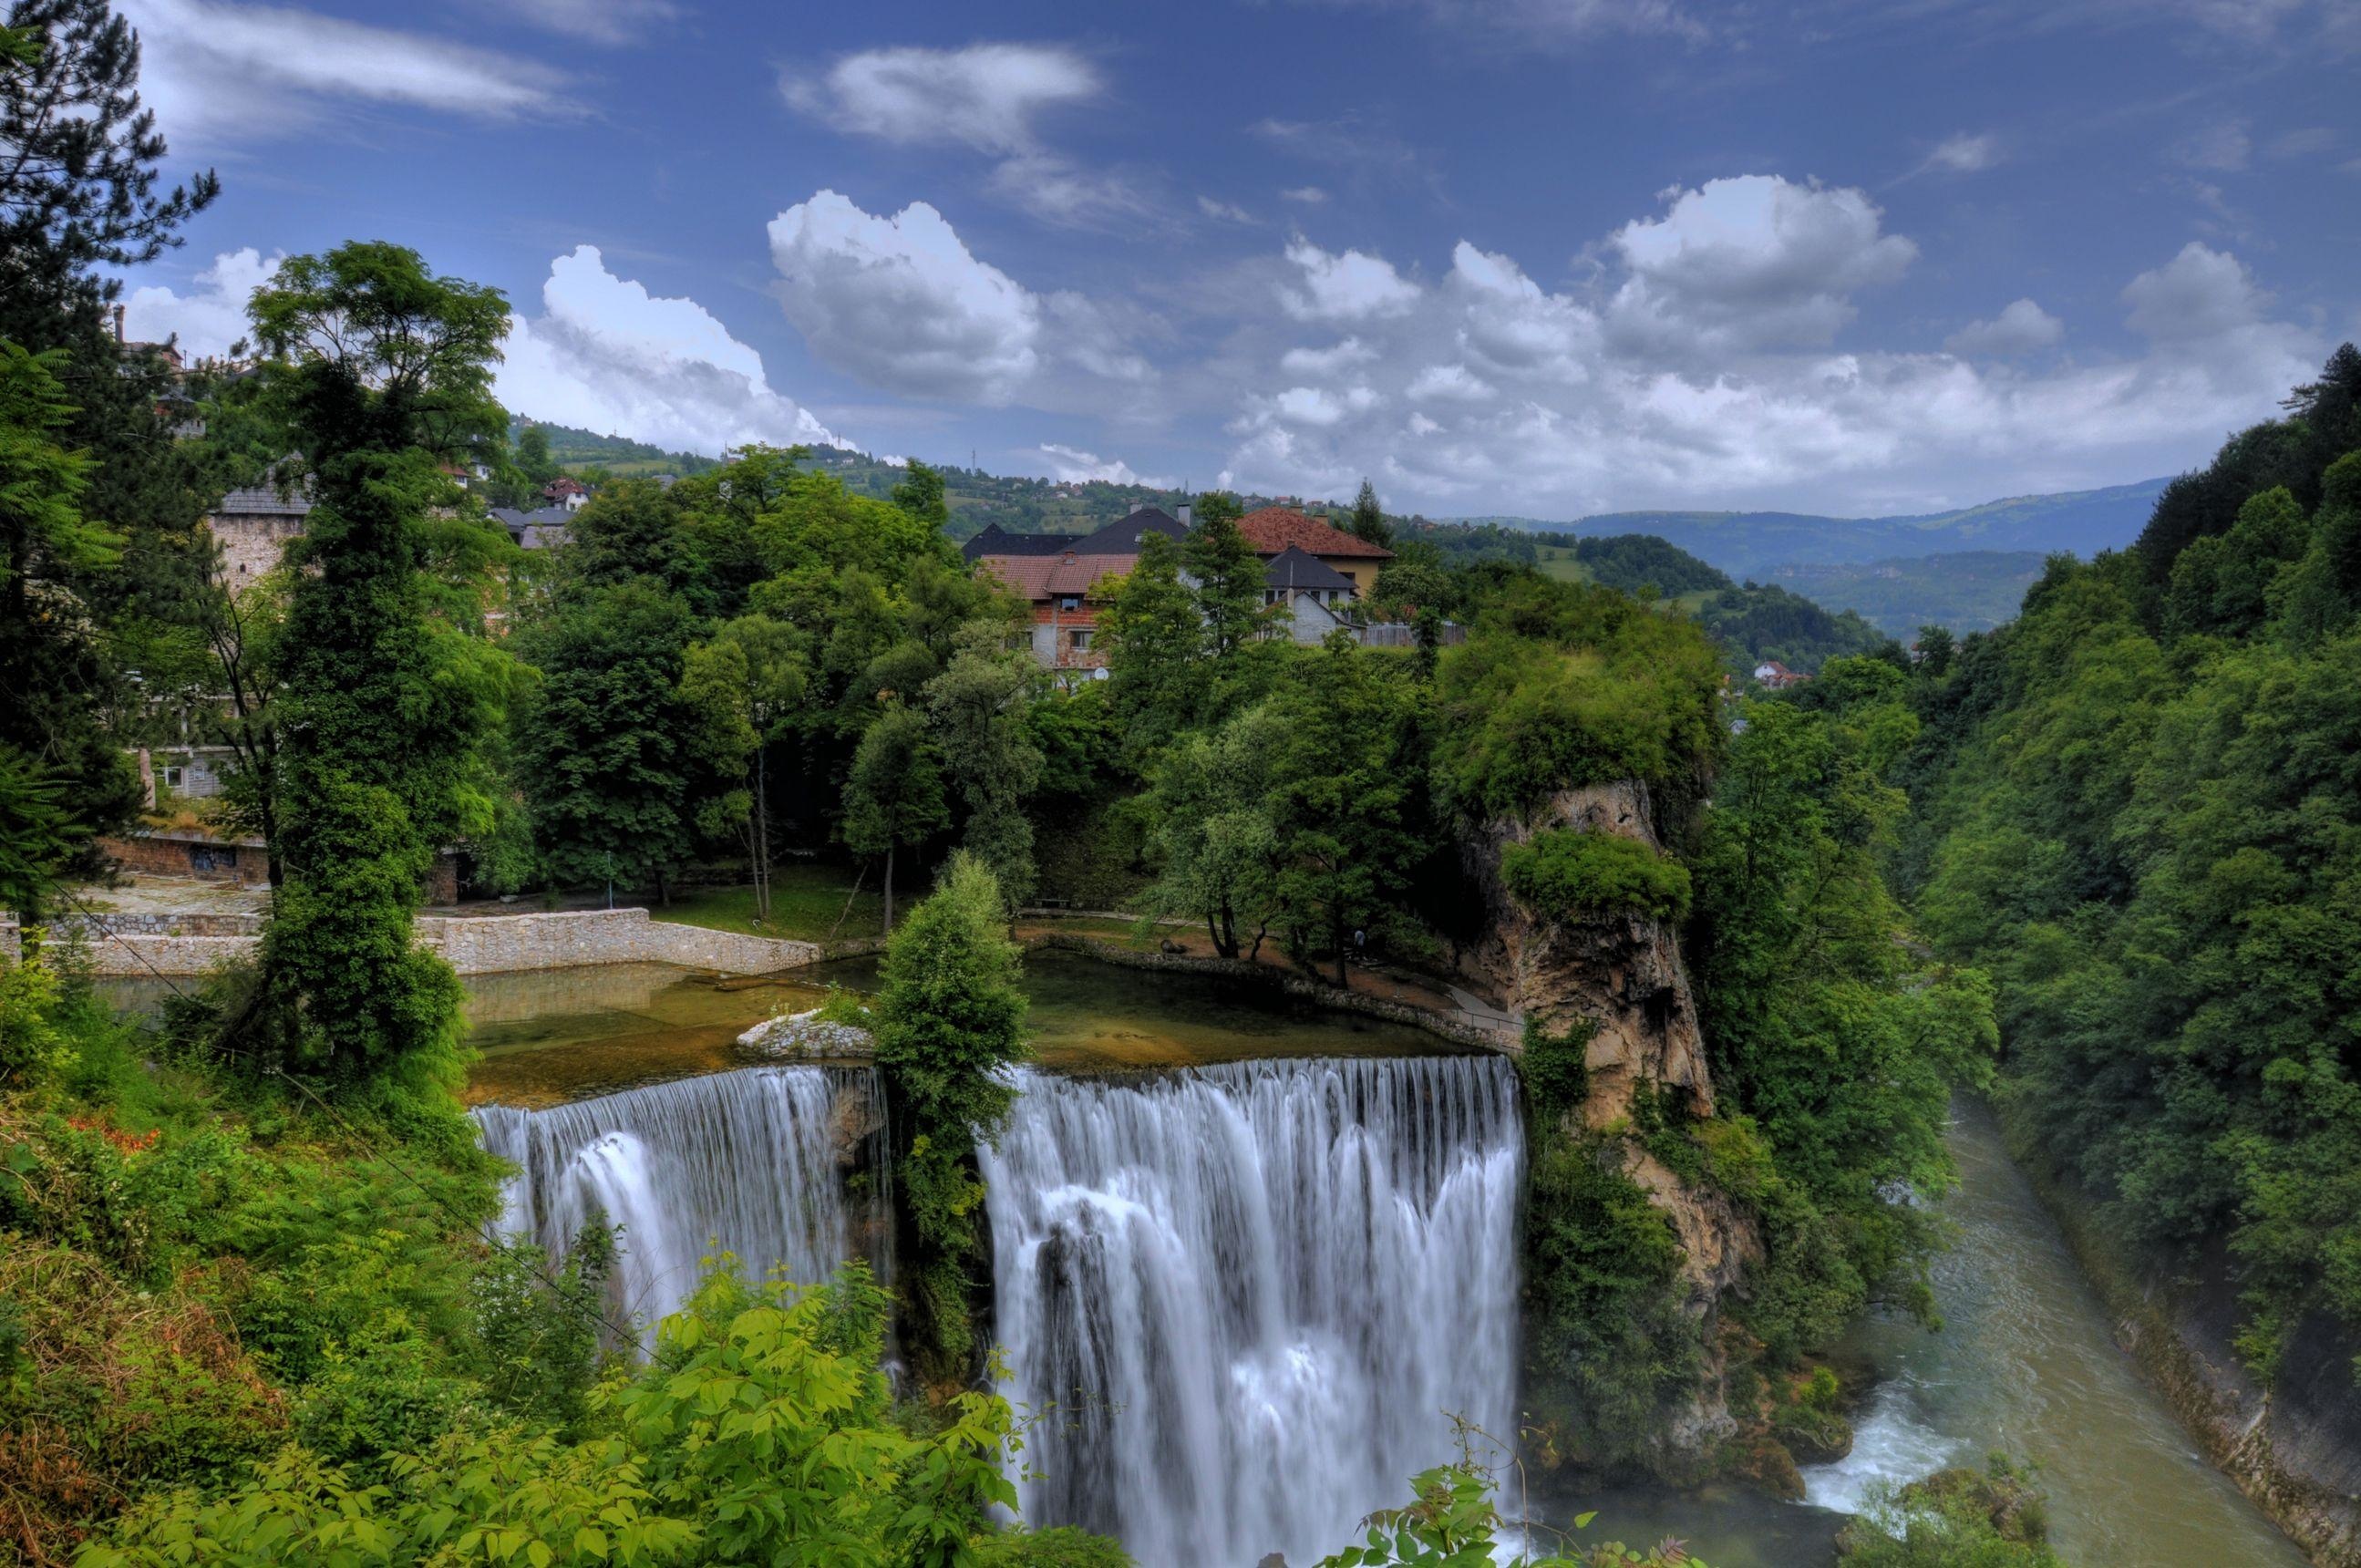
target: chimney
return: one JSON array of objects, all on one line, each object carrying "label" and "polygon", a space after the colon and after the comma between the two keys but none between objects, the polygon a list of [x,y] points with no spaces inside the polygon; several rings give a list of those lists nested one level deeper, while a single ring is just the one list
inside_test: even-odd
[{"label": "chimney", "polygon": [[1178,521],[1185,529],[1192,525],[1192,507],[1191,503],[1183,502],[1178,506]]},{"label": "chimney", "polygon": [[113,306],[113,320],[115,337],[117,345],[121,346],[125,341],[125,327],[126,307],[119,302]]}]

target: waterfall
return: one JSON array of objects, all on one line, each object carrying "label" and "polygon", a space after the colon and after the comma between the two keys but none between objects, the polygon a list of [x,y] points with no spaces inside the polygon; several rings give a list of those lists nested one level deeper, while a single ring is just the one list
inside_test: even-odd
[{"label": "waterfall", "polygon": [[1143,1564],[1249,1564],[1274,1550],[1301,1563],[1353,1541],[1362,1515],[1404,1498],[1411,1474],[1456,1456],[1448,1411],[1513,1440],[1517,1305],[1516,1221],[1523,1148],[1513,1068],[1499,1058],[1265,1060],[1118,1080],[1028,1075],[998,1147],[983,1155],[994,1251],[995,1337],[1007,1357],[1003,1393],[1040,1416],[1021,1455],[1021,1513],[1033,1525],[1075,1524],[1118,1537]]},{"label": "waterfall", "polygon": [[858,1250],[859,1220],[848,1193],[846,1168],[865,1146],[871,1170],[882,1170],[880,1095],[874,1069],[797,1066],[752,1069],[668,1082],[536,1111],[489,1105],[476,1112],[486,1149],[519,1168],[504,1187],[501,1226],[559,1256],[595,1213],[620,1228],[612,1291],[618,1310],[649,1324],[677,1310],[695,1289],[706,1257],[727,1251],[749,1277],[760,1279],[775,1268],[797,1283],[822,1280]]}]

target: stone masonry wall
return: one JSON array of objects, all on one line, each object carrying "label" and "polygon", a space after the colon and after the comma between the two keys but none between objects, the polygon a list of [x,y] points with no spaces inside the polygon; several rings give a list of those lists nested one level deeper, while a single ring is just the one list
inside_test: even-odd
[{"label": "stone masonry wall", "polygon": [[[653,962],[739,974],[765,973],[811,963],[822,955],[817,945],[653,921],[644,908],[467,917],[421,916],[416,922],[419,944],[442,953],[460,974],[499,973],[592,965]],[[88,932],[93,972],[104,975],[198,975],[221,959],[249,954],[258,943],[259,917],[226,916],[105,916],[106,930]],[[225,929],[241,919],[254,923],[243,932]]]},{"label": "stone masonry wall", "polygon": [[643,907],[476,917],[420,916],[417,925],[422,944],[439,949],[461,974],[540,970],[581,965],[653,961],[733,973],[764,973],[814,962],[821,956],[818,945],[653,921]]}]

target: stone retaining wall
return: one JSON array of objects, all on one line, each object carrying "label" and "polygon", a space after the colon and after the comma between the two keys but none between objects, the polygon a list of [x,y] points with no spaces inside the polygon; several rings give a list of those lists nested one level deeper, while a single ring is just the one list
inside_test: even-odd
[{"label": "stone retaining wall", "polygon": [[420,942],[441,952],[460,974],[491,973],[617,963],[654,962],[740,974],[765,973],[811,963],[822,955],[818,945],[652,920],[643,907],[474,917],[421,916],[417,923]]},{"label": "stone retaining wall", "polygon": [[[658,963],[738,974],[766,973],[812,963],[822,955],[814,944],[653,921],[643,907],[473,917],[421,916],[415,924],[419,944],[439,952],[463,975],[561,969],[585,965]],[[83,932],[93,974],[118,976],[199,974],[224,959],[248,955],[259,942],[260,916],[248,915],[108,915]]]},{"label": "stone retaining wall", "polygon": [[259,937],[263,916],[250,912],[225,913],[175,912],[123,913],[107,911],[85,916],[61,916],[51,922],[51,932],[61,939],[80,934],[94,945],[109,935],[167,937]]}]

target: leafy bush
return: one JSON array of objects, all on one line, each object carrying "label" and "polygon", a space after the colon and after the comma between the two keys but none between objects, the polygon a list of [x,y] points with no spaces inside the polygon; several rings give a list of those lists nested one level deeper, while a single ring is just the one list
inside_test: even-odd
[{"label": "leafy bush", "polygon": [[1530,1172],[1525,1241],[1529,1386],[1554,1444],[1594,1462],[1613,1463],[1642,1457],[1661,1431],[1666,1411],[1691,1390],[1703,1361],[1700,1321],[1685,1310],[1680,1247],[1668,1218],[1622,1170],[1620,1144],[1592,1136],[1554,1139],[1539,1149]]},{"label": "leafy bush", "polygon": [[1565,1112],[1578,1110],[1588,1097],[1587,1047],[1597,1029],[1596,1020],[1577,1020],[1562,1033],[1552,1035],[1538,1018],[1527,1017],[1518,1067],[1535,1127],[1549,1130]]},{"label": "leafy bush", "polygon": [[2028,1471],[1994,1453],[1982,1473],[1964,1468],[1949,1469],[1896,1489],[1885,1486],[1873,1495],[1869,1510],[1847,1527],[1839,1540],[1840,1561],[1848,1568],[2062,1568],[2061,1559],[2048,1547],[2046,1508]]},{"label": "leafy bush", "polygon": [[[1484,1568],[1505,1561],[1516,1568],[1708,1568],[1702,1560],[1689,1554],[1675,1541],[1642,1552],[1612,1541],[1569,1554],[1503,1556],[1510,1544],[1503,1537],[1519,1533],[1524,1527],[1499,1513],[1493,1477],[1474,1467],[1460,1465],[1434,1468],[1411,1479],[1415,1500],[1403,1508],[1382,1509],[1367,1517],[1365,1542],[1323,1558],[1317,1568]],[[1586,1512],[1575,1519],[1576,1530],[1587,1530],[1596,1516]]]},{"label": "leafy bush", "polygon": [[1508,845],[1502,852],[1501,873],[1510,892],[1536,915],[1556,922],[1628,911],[1658,920],[1677,921],[1686,916],[1692,891],[1688,870],[1641,840],[1612,834],[1546,828],[1527,843]]}]

